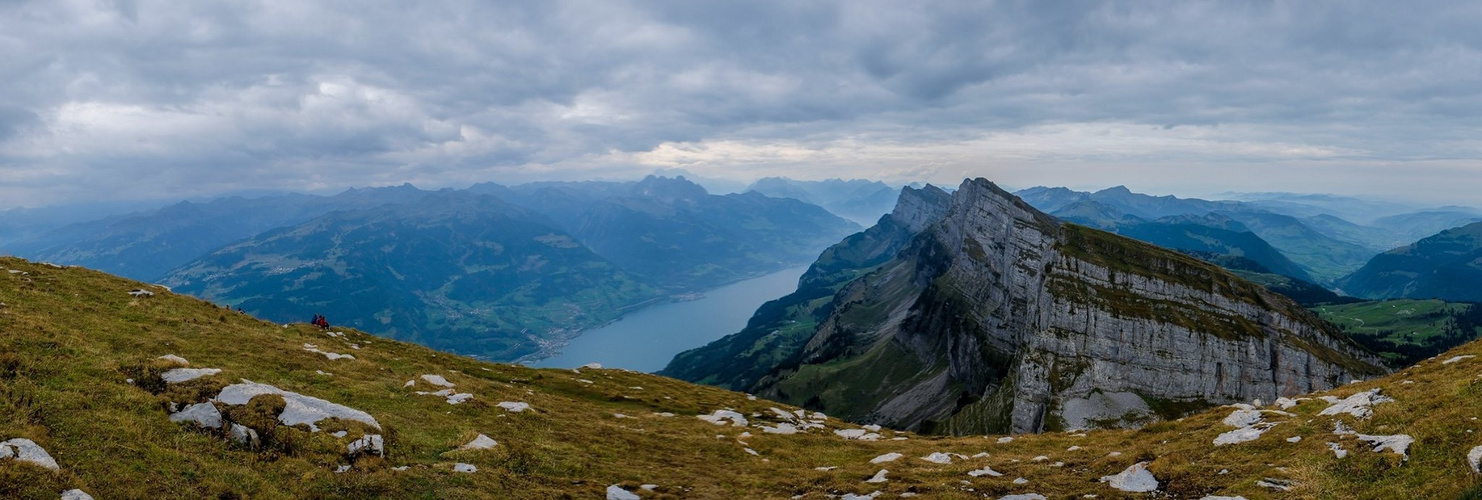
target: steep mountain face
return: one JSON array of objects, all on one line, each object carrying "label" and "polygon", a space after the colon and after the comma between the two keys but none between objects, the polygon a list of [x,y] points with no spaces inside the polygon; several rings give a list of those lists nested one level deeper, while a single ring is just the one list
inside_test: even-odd
[{"label": "steep mountain face", "polygon": [[424,196],[428,193],[407,184],[399,187],[355,189],[330,197],[293,194],[255,198],[224,198],[205,203],[182,202],[152,211],[117,216],[69,225],[8,246],[7,250],[16,255],[65,264],[81,265],[140,280],[156,280],[169,271],[222,246],[274,228],[300,223],[335,210],[365,209],[388,203],[408,203]]},{"label": "steep mountain face", "polygon": [[1482,223],[1474,223],[1462,227],[1446,230],[1408,246],[1399,248],[1374,257],[1361,269],[1339,281],[1338,286],[1345,292],[1355,296],[1376,299],[1405,298],[1425,299],[1436,298],[1452,301],[1482,302],[1482,258]]},{"label": "steep mountain face", "polygon": [[572,335],[576,329],[609,321],[631,306],[659,297],[659,292],[616,268],[544,218],[491,197],[453,192],[434,193],[417,203],[333,213],[297,226],[270,231],[219,250],[170,274],[162,282],[178,291],[243,308],[254,315],[279,322],[304,321],[315,312],[326,315],[331,321],[440,349],[507,361],[536,351],[543,345]]},{"label": "steep mountain face", "polygon": [[830,179],[821,181],[802,181],[779,177],[770,177],[757,180],[746,191],[754,191],[773,197],[794,199],[821,206],[835,214],[863,225],[871,224],[882,215],[890,211],[894,206],[900,190],[878,181]]},{"label": "steep mountain face", "polygon": [[798,291],[763,305],[753,316],[744,330],[708,345],[679,354],[660,374],[737,390],[746,390],[773,368],[787,361],[812,335],[818,324],[831,313],[833,297],[841,287],[890,260],[918,234],[945,214],[950,207],[951,195],[934,186],[928,185],[920,189],[903,188],[894,211],[880,218],[879,223],[828,248],[799,280]]},{"label": "steep mountain face", "polygon": [[1210,404],[1287,396],[1334,386],[1354,378],[1383,372],[1378,360],[1287,299],[1188,256],[1092,229],[1059,222],[983,179],[967,181],[954,193],[950,211],[872,272],[843,286],[830,303],[830,310],[801,349],[751,386],[758,394],[797,403],[851,419],[931,432],[1023,432],[1136,424]]}]

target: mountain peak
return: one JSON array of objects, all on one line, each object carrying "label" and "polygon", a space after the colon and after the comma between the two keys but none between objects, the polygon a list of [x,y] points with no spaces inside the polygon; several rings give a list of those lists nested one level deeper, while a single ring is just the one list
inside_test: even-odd
[{"label": "mountain peak", "polygon": [[631,190],[634,195],[655,199],[666,202],[670,202],[678,200],[695,201],[709,195],[705,188],[680,176],[670,178],[650,175],[635,184]]}]

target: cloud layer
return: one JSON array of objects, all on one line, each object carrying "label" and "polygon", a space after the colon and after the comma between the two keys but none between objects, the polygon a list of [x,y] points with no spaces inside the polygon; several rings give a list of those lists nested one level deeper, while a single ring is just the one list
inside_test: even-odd
[{"label": "cloud layer", "polygon": [[804,178],[857,177],[954,183],[965,176],[984,176],[1012,185],[1052,184],[1088,188],[1124,183],[1147,191],[1197,195],[1235,189],[1385,194],[1481,205],[1482,163],[1482,4],[1463,2],[915,2],[862,1],[444,2],[304,1],[180,2],[59,0],[0,4],[0,208],[98,199],[196,196],[255,189],[311,190],[410,182],[429,187],[558,178],[631,177],[659,168],[680,167],[708,176],[742,179],[778,174]]}]

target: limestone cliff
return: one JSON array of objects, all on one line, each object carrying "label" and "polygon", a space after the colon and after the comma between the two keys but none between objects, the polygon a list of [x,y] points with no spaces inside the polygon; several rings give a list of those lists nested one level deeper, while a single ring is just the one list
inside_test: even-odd
[{"label": "limestone cliff", "polygon": [[841,287],[889,261],[911,242],[914,237],[945,214],[951,206],[951,195],[934,186],[928,185],[920,189],[905,187],[900,194],[895,209],[880,218],[877,224],[864,231],[854,234],[825,250],[800,279],[798,289],[791,294],[764,304],[755,313],[744,330],[708,345],[679,354],[660,374],[686,380],[720,386],[734,390],[749,390],[757,380],[779,366],[789,364],[823,319],[830,315],[832,298]]},{"label": "limestone cliff", "polygon": [[933,223],[917,220],[918,233],[892,258],[838,289],[808,340],[749,387],[759,394],[811,407],[834,415],[901,428],[937,432],[1023,432],[1104,426],[1132,426],[1213,404],[1290,396],[1320,390],[1383,372],[1377,359],[1289,300],[1206,263],[1130,239],[1058,221],[985,180],[965,181],[952,197],[950,209]]}]

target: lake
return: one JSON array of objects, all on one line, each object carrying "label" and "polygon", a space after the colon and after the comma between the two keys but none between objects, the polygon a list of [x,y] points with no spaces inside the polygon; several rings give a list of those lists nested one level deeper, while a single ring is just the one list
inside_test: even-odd
[{"label": "lake", "polygon": [[586,332],[572,340],[559,355],[534,362],[534,367],[571,368],[595,362],[606,368],[619,368],[644,372],[662,370],[677,353],[709,343],[726,335],[739,332],[761,304],[795,291],[798,279],[808,268],[804,266],[788,269],[707,291],[700,300],[660,304],[637,311],[603,327]]}]

